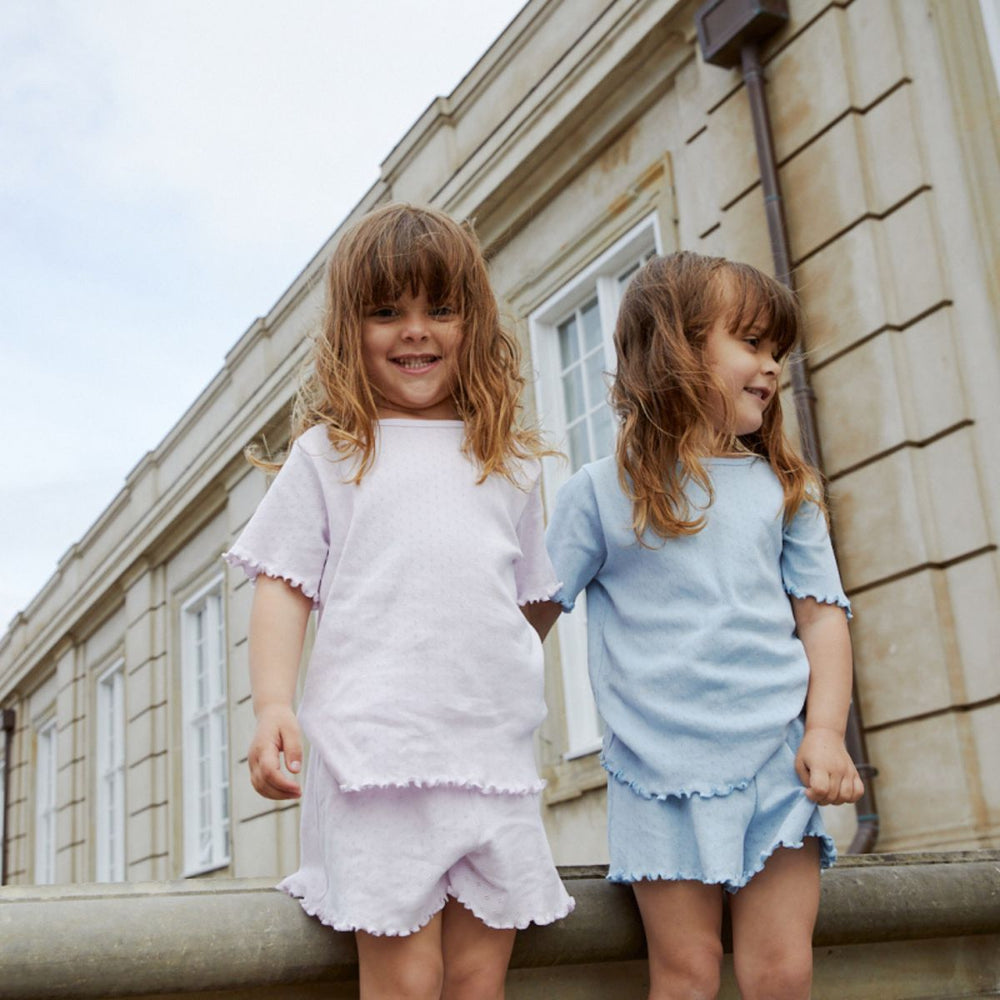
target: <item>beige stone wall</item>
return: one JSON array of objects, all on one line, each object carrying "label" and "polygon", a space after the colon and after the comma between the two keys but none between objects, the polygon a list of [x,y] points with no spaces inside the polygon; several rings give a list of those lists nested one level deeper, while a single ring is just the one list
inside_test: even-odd
[{"label": "beige stone wall", "polygon": [[[807,348],[842,569],[857,612],[854,627],[860,704],[875,765],[883,849],[982,847],[1000,844],[1000,781],[990,763],[1000,758],[1000,590],[997,548],[1000,454],[990,440],[1000,410],[998,97],[975,0],[791,0],[792,22],[765,50],[764,59],[796,281],[808,315]],[[74,882],[94,878],[94,710],[97,676],[119,656],[126,662],[128,878],[169,879],[184,874],[180,625],[183,602],[219,574],[225,580],[233,861],[221,874],[273,877],[296,861],[298,808],[257,798],[245,777],[245,753],[253,723],[246,668],[246,627],[252,588],[218,561],[262,496],[266,478],[241,458],[243,445],[264,431],[273,447],[282,444],[295,372],[322,306],[322,271],[336,232],[267,316],[255,322],[228,354],[224,368],[161,444],[137,464],[122,490],[0,642],[0,705],[17,711],[7,824],[11,881],[33,880],[35,726],[47,712],[58,716],[58,878]],[[770,269],[770,255],[746,94],[738,74],[703,64],[694,35],[695,0],[533,0],[452,94],[435,102],[396,147],[354,215],[389,197],[431,200],[457,215],[475,217],[505,312],[528,350],[527,316],[643,218],[656,217],[661,245],[728,254]],[[547,823],[560,863],[603,860],[603,775],[594,755],[568,759],[557,640],[548,644],[549,717],[539,737],[539,763],[548,780]],[[830,822],[843,842],[854,828],[851,810],[841,810]]]}]

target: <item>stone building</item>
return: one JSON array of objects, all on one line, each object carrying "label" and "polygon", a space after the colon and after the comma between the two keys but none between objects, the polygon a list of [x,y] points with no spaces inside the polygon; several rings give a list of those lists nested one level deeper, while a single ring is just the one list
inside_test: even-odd
[{"label": "stone building", "polygon": [[[1000,454],[990,440],[1000,419],[1000,95],[1000,6],[996,0],[790,0],[791,21],[761,51],[796,281],[808,316],[805,345],[842,569],[853,603],[858,701],[873,764],[884,851],[1000,847],[1000,562]],[[254,322],[226,356],[224,367],[162,442],[139,462],[116,497],[0,639],[4,876],[11,883],[169,879],[196,875],[272,876],[296,864],[298,806],[258,799],[245,778],[245,751],[252,725],[246,664],[246,627],[251,588],[219,559],[263,495],[267,482],[242,457],[243,446],[263,433],[274,446],[285,440],[295,376],[322,305],[324,268],[340,226],[268,314]],[[610,449],[613,425],[603,395],[614,315],[627,276],[648,254],[685,248],[731,256],[771,269],[771,257],[746,89],[739,72],[710,66],[700,57],[691,0],[530,0],[452,93],[433,102],[387,157],[380,178],[342,225],[387,199],[427,202],[476,221],[502,305],[534,374],[527,406],[571,457],[544,470],[547,503],[573,467]],[[603,776],[594,753],[600,731],[587,688],[578,623],[568,617],[547,645],[549,716],[538,737],[538,761],[548,783],[545,814],[557,859],[562,864],[600,863],[605,858]],[[848,808],[830,818],[840,841],[849,841],[855,818]]]}]

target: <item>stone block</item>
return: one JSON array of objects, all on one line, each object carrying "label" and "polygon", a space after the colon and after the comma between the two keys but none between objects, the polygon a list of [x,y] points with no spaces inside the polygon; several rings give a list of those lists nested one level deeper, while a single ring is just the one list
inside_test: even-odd
[{"label": "stone block", "polygon": [[229,719],[230,729],[230,743],[233,766],[239,768],[244,768],[247,757],[248,748],[254,732],[256,723],[250,700],[244,700],[237,702],[231,702]]},{"label": "stone block", "polygon": [[722,202],[714,184],[715,172],[714,144],[709,133],[705,131],[687,145],[677,157],[676,168],[678,191],[678,201],[681,207],[680,222],[685,237],[681,239],[681,246],[695,246],[694,239],[698,239],[719,223]]},{"label": "stone block", "polygon": [[167,714],[167,705],[163,703],[153,706],[129,720],[126,730],[126,762],[130,766],[152,754],[160,753],[168,749]]},{"label": "stone block", "polygon": [[917,130],[920,126],[913,112],[912,101],[914,96],[912,86],[907,83],[854,119],[861,141],[862,160],[867,191],[867,205],[869,210],[881,215],[922,186],[929,184],[917,139]]},{"label": "stone block", "polygon": [[748,95],[745,87],[741,86],[712,111],[708,121],[708,128],[692,145],[702,145],[702,165],[705,171],[698,175],[702,183],[713,192],[716,216],[723,207],[731,204],[759,182],[760,175]]},{"label": "stone block", "polygon": [[812,373],[812,385],[816,395],[816,412],[826,474],[830,476],[900,444],[906,436],[898,386],[898,379],[891,332],[884,332]]},{"label": "stone block", "polygon": [[891,341],[897,364],[901,399],[908,439],[921,442],[968,418],[969,408],[959,370],[960,352],[954,330],[955,310],[949,307],[940,309],[892,336]]},{"label": "stone block", "polygon": [[[138,879],[142,877],[141,864],[134,864],[169,849],[170,845],[168,820],[169,814],[167,803],[163,802],[134,812],[129,811],[126,822],[126,841],[127,863],[130,879]],[[150,864],[148,868],[156,868],[155,864]]]},{"label": "stone block", "polygon": [[777,160],[781,163],[848,111],[852,105],[845,47],[844,10],[832,6],[769,62],[766,68],[767,89]]},{"label": "stone block", "polygon": [[867,108],[907,77],[907,68],[903,53],[894,3],[883,0],[873,2],[849,4],[842,13],[846,33],[847,55],[845,65],[852,105],[858,108]]},{"label": "stone block", "polygon": [[942,256],[943,250],[937,235],[935,192],[923,192],[890,214],[883,220],[879,235],[882,241],[890,270],[883,278],[891,277],[894,299],[889,321],[897,327],[904,327],[951,297],[945,282]]},{"label": "stone block", "polygon": [[734,260],[746,262],[769,274],[774,273],[762,192],[759,188],[755,188],[742,197],[723,214],[721,221],[721,230],[718,234],[718,243],[712,243],[720,249],[705,252],[715,252]]},{"label": "stone block", "polygon": [[797,267],[795,279],[806,316],[805,342],[808,348],[810,361],[816,365],[884,327],[888,321],[889,309],[881,279],[883,268],[879,237],[879,223],[869,220],[854,227]]},{"label": "stone block", "polygon": [[968,782],[977,780],[977,775],[969,770],[970,763],[957,716],[953,712],[897,725],[867,735],[871,761],[879,770],[876,792],[881,821],[880,850],[903,851],[924,849],[931,845],[957,850],[975,846],[971,834],[977,817]]},{"label": "stone block", "polygon": [[126,808],[132,814],[162,802],[166,799],[169,786],[168,754],[162,753],[149,756],[126,768]]},{"label": "stone block", "polygon": [[[245,473],[229,485],[227,497],[226,517],[230,542],[234,541],[252,515],[265,494],[268,478],[263,471],[248,464]],[[277,447],[276,441],[272,446]]]},{"label": "stone block", "polygon": [[931,524],[927,526],[928,537],[934,539],[931,557],[938,561],[952,560],[993,543],[983,507],[983,497],[975,459],[972,430],[964,428],[933,442],[920,451],[930,504]]},{"label": "stone block", "polygon": [[904,449],[854,471],[836,480],[831,486],[842,578],[848,593],[857,588],[909,570],[928,561],[928,542],[924,535],[922,509],[917,500],[917,480],[922,470],[915,465],[912,449]]},{"label": "stone block", "polygon": [[1000,705],[994,703],[980,707],[968,713],[968,723],[977,765],[977,774],[984,828],[981,832],[980,844],[984,846],[1000,844],[1000,769],[996,766],[1000,758]]},{"label": "stone block", "polygon": [[955,649],[948,639],[950,628],[949,604],[938,571],[926,570],[866,591],[852,598],[854,614],[851,630],[861,712],[866,726],[875,726],[944,708],[951,704],[950,672],[954,669]]},{"label": "stone block", "polygon": [[781,182],[786,206],[789,241],[795,259],[805,258],[839,233],[859,222],[872,208],[867,204],[866,189],[858,124],[854,115],[848,115],[784,165],[781,171]]},{"label": "stone block", "polygon": [[[298,827],[299,809],[296,803],[271,803],[275,808],[267,812],[262,812],[237,824],[235,835],[237,839],[234,852],[236,868],[235,877],[264,877],[278,879],[294,871],[298,866]],[[258,798],[259,803],[266,805],[265,800]]]},{"label": "stone block", "polygon": [[[993,551],[955,564],[944,571],[950,598],[952,627],[961,665],[961,676],[956,685],[956,698],[962,703],[980,702],[995,698],[1000,692],[1000,671],[998,667],[998,652],[1000,648],[1000,617],[988,610],[1000,607],[1000,586],[998,582],[997,552]],[[1000,763],[1000,754],[991,759]]]}]

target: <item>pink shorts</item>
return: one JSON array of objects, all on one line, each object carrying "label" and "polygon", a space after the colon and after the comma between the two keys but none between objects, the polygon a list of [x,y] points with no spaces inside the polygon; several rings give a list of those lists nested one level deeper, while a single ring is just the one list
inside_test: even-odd
[{"label": "pink shorts", "polygon": [[547,924],[568,914],[574,906],[556,871],[541,820],[539,794],[490,794],[460,786],[385,788],[343,793],[316,753],[312,756],[306,777],[301,816],[301,860],[299,870],[282,881],[279,888],[300,900],[305,911],[337,930],[396,936],[411,934],[425,925],[454,896],[488,927],[523,928],[530,923]]}]

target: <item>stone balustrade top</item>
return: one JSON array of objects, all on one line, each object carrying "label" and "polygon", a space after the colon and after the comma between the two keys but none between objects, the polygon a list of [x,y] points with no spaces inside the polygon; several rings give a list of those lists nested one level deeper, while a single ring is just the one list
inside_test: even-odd
[{"label": "stone balustrade top", "polygon": [[[306,916],[297,902],[274,890],[270,879],[197,880],[179,882],[0,887],[0,998],[135,997],[238,990],[253,991],[350,982],[357,974],[353,936],[333,932]],[[814,939],[815,946],[929,939],[1000,933],[1000,850],[956,853],[849,857],[823,875],[821,908]],[[516,969],[609,963],[642,958],[645,940],[630,890],[604,881],[602,868],[560,869],[578,908],[563,922],[519,932],[511,964]]]}]

